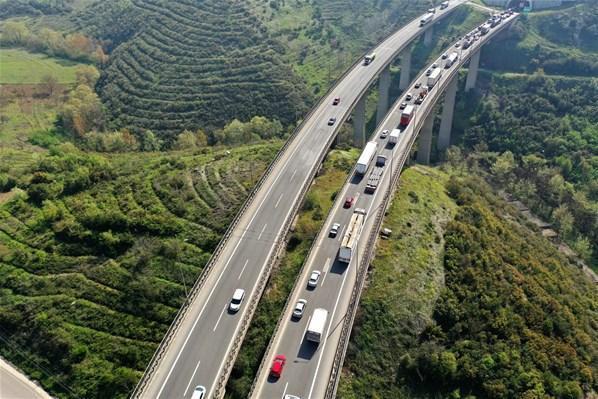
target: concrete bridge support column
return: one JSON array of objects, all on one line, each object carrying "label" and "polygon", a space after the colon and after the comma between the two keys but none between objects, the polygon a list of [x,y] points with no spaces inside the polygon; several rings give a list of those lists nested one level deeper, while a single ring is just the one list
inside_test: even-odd
[{"label": "concrete bridge support column", "polygon": [[425,46],[429,46],[433,43],[432,42],[434,27],[432,24],[425,32],[424,35],[424,44]]},{"label": "concrete bridge support column", "polygon": [[430,156],[432,140],[434,114],[433,110],[427,117],[419,134],[418,141],[417,162],[421,164],[428,165],[430,162]]},{"label": "concrete bridge support column", "polygon": [[468,91],[475,87],[477,79],[479,65],[480,57],[480,53],[481,49],[474,53],[469,62],[468,72],[466,81],[465,90]]},{"label": "concrete bridge support column", "polygon": [[381,73],[379,77],[379,90],[377,112],[376,121],[378,125],[386,114],[389,106],[389,92],[391,80],[390,65],[388,65]]},{"label": "concrete bridge support column", "polygon": [[353,111],[353,115],[354,135],[353,139],[354,145],[359,148],[363,148],[365,145],[365,119],[366,103],[367,95],[365,92],[362,97],[357,103]]},{"label": "concrete bridge support column", "polygon": [[440,126],[439,130],[438,149],[441,151],[446,149],[450,144],[450,140],[452,127],[453,117],[458,81],[458,77],[456,75],[449,84],[446,90]]},{"label": "concrete bridge support column", "polygon": [[399,87],[402,91],[409,87],[408,86],[410,82],[411,55],[411,48],[408,47],[402,52],[401,57],[401,63]]}]

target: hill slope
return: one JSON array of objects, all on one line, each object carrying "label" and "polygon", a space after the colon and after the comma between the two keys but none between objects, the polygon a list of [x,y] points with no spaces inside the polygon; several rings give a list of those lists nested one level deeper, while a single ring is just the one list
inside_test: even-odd
[{"label": "hill slope", "polygon": [[[148,153],[107,156],[84,154],[65,145],[35,162],[21,160],[21,153],[1,155],[0,182],[10,175],[28,195],[16,193],[11,200],[0,204],[0,339],[7,344],[0,345],[0,354],[38,381],[52,394],[61,398],[126,398],[137,382],[185,297],[238,208],[257,179],[272,159],[281,142],[275,142],[236,149],[203,151],[198,153],[181,152],[162,154]],[[2,194],[0,201],[12,195]]]},{"label": "hill slope", "polygon": [[[220,127],[233,119],[247,120],[253,116],[260,115],[279,120],[286,124],[294,122],[304,111],[307,98],[303,84],[281,60],[282,48],[265,33],[266,29],[245,7],[244,2],[233,0],[207,0],[200,2],[193,1],[137,0],[122,3],[116,0],[107,4],[97,3],[79,16],[82,27],[89,20],[90,28],[112,40],[126,40],[113,52],[96,87],[111,115],[113,127],[130,127],[136,129],[150,129],[170,138],[185,129]],[[107,16],[118,14],[135,15],[130,26],[112,31],[93,24],[102,18],[95,11]]]},{"label": "hill slope", "polygon": [[338,396],[345,399],[365,397],[380,398],[580,398],[582,393],[596,389],[598,327],[595,323],[598,297],[592,283],[551,244],[537,233],[529,230],[516,211],[504,205],[480,179],[450,177],[437,171],[418,167],[409,169],[402,176],[402,184],[384,223],[396,232],[390,240],[380,242],[353,332]]}]

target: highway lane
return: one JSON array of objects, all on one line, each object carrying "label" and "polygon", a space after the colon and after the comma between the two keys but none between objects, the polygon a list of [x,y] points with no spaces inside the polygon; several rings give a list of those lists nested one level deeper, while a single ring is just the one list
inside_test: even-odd
[{"label": "highway lane", "polygon": [[0,398],[5,399],[51,399],[51,396],[45,392],[42,388],[38,386],[28,379],[28,377],[23,374],[7,362],[0,358]]},{"label": "highway lane", "polygon": [[[353,106],[374,80],[378,74],[409,42],[424,31],[415,20],[388,38],[375,49],[377,56],[370,66],[355,65],[326,97],[305,122],[297,136],[293,139],[266,179],[249,206],[240,219],[206,279],[205,284],[191,304],[175,336],[162,357],[159,366],[142,391],[135,392],[138,397],[161,398],[189,398],[196,385],[206,386],[209,398],[214,392],[217,380],[223,371],[227,357],[231,350],[241,328],[243,317],[247,315],[249,302],[256,292],[258,282],[265,272],[276,243],[287,227],[286,222],[297,208],[302,189],[307,186],[340,125],[349,115]],[[242,307],[236,314],[229,314],[225,308],[236,288],[244,288],[246,295]],[[453,0],[449,8],[437,13],[436,20],[444,17],[465,0]],[[335,126],[327,126],[329,117],[337,117]],[[341,104],[332,107],[332,100],[336,97],[341,97]]]},{"label": "highway lane", "polygon": [[[339,194],[308,258],[280,322],[279,329],[257,377],[252,398],[283,398],[285,394],[295,395],[303,399],[324,397],[340,335],[341,326],[344,321],[356,276],[357,263],[354,258],[349,266],[336,261],[341,237],[330,238],[327,233],[334,222],[341,223],[342,228],[347,225],[355,207],[367,209],[366,224],[361,235],[357,255],[360,260],[364,255],[364,246],[374,226],[375,214],[382,204],[383,196],[389,185],[391,164],[387,163],[382,183],[373,195],[364,193],[369,171],[361,178],[351,176]],[[495,28],[487,35],[483,37],[466,50],[453,46],[446,50],[449,54],[454,51],[460,54],[460,59],[451,68],[445,69],[441,58],[434,61],[443,69],[443,75],[420,106],[416,107],[416,116],[401,134],[399,141],[394,147],[387,145],[387,139],[380,138],[380,132],[385,129],[391,130],[399,126],[400,114],[399,106],[401,102],[414,103],[405,99],[406,93],[395,103],[372,137],[378,142],[379,153],[393,160],[393,166],[398,167],[399,159],[409,152],[415,133],[414,126],[423,122],[422,118],[431,111],[442,87],[446,86],[467,58],[480,48],[482,44],[495,34],[499,29]],[[327,336],[318,345],[305,340],[304,335],[314,308],[326,308],[330,313],[325,331]],[[278,380],[270,377],[268,371],[270,363],[276,354],[284,354],[288,360],[282,375]],[[305,289],[311,270],[322,270],[325,278],[314,291]],[[296,321],[291,319],[292,310],[299,298],[307,299],[307,306],[302,320]],[[424,71],[414,81],[406,92],[418,93],[421,89],[415,89],[415,82],[425,86],[428,81]],[[355,205],[350,209],[341,208],[346,196],[358,196]],[[514,16],[499,25],[501,29],[512,20]]]}]

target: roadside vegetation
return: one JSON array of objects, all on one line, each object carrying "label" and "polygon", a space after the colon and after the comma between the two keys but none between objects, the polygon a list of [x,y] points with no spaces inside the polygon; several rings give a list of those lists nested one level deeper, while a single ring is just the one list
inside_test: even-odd
[{"label": "roadside vegetation", "polygon": [[58,397],[125,398],[132,390],[190,288],[249,191],[273,158],[281,143],[277,141],[240,148],[222,148],[170,153],[128,153],[120,155],[85,154],[70,144],[59,145],[33,163],[30,156],[21,160],[17,153],[1,154],[0,192],[11,192],[0,204],[0,333],[5,345],[1,345],[0,353]]},{"label": "roadside vegetation", "polygon": [[289,239],[285,253],[277,269],[274,270],[259,304],[236,361],[226,388],[226,398],[235,399],[246,398],[275,327],[282,312],[306,257],[334,202],[337,193],[342,187],[351,168],[359,154],[357,150],[332,150],[324,162],[322,170],[308,192],[302,208],[299,213]]},{"label": "roadside vegetation", "polygon": [[338,394],[338,398],[358,398],[362,397],[397,398],[404,397],[404,387],[396,383],[396,367],[405,351],[417,343],[417,337],[430,322],[434,306],[444,284],[444,273],[442,261],[444,240],[443,235],[446,225],[454,216],[457,206],[446,192],[445,186],[449,176],[433,168],[417,166],[406,169],[402,174],[398,189],[384,219],[383,227],[393,230],[390,239],[378,240],[375,257],[372,262],[367,285],[362,296],[346,358]]},{"label": "roadside vegetation", "polygon": [[404,172],[401,186],[384,223],[399,234],[387,241],[380,241],[353,332],[338,396],[342,398],[374,397],[417,398],[440,397],[461,398],[542,397],[579,398],[595,389],[598,328],[594,322],[598,296],[591,282],[550,243],[528,228],[515,210],[505,205],[481,179],[469,177],[453,170],[448,174],[417,167]]}]

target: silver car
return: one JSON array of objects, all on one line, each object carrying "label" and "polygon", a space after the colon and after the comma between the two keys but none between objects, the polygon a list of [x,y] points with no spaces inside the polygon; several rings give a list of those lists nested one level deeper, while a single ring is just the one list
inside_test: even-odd
[{"label": "silver car", "polygon": [[229,311],[233,312],[237,312],[240,308],[245,295],[245,290],[241,289],[236,289],[229,305]]},{"label": "silver car", "polygon": [[309,288],[314,288],[317,286],[321,273],[321,272],[317,270],[313,270],[311,274],[307,284]]},{"label": "silver car", "polygon": [[295,319],[300,319],[302,316],[306,307],[307,301],[304,299],[299,299],[293,311],[292,316]]}]

